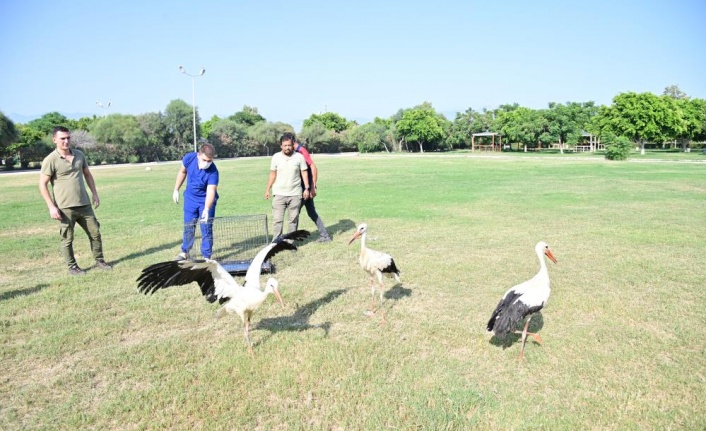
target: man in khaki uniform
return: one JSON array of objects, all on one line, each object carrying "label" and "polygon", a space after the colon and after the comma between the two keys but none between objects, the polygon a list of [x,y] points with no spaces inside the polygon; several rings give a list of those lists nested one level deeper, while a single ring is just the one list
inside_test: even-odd
[{"label": "man in khaki uniform", "polygon": [[[73,245],[74,227],[77,222],[88,235],[92,252],[97,268],[108,270],[113,269],[104,260],[100,230],[100,225],[93,210],[85,185],[87,184],[91,191],[93,199],[93,203],[96,208],[100,205],[100,201],[93,176],[90,171],[84,155],[80,150],[70,148],[70,134],[67,128],[59,126],[54,128],[52,138],[57,148],[43,160],[40,175],[39,190],[49,210],[50,218],[60,221],[61,251],[71,275],[80,275],[86,273],[78,265],[74,256]],[[53,199],[49,189],[49,183],[52,183]]]}]

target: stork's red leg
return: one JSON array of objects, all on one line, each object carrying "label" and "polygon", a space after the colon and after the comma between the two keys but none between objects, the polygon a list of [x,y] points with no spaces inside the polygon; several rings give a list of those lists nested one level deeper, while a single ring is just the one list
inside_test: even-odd
[{"label": "stork's red leg", "polygon": [[248,353],[252,356],[254,356],[254,354],[251,341],[249,335],[250,323],[249,319],[250,318],[246,319],[244,327],[245,327],[244,332],[245,330],[245,337],[248,347]]},{"label": "stork's red leg", "polygon": [[523,359],[523,355],[527,334],[533,337],[535,341],[539,344],[544,343],[539,333],[533,333],[528,331],[529,324],[532,316],[530,316],[527,320],[525,325],[523,331],[515,331],[515,333],[522,333],[522,348],[520,356],[520,359]]},{"label": "stork's red leg", "polygon": [[383,307],[383,291],[384,287],[382,284],[380,287],[379,299],[380,303],[379,307],[381,315],[381,324],[385,324],[386,323],[384,310]]},{"label": "stork's red leg", "polygon": [[371,277],[370,281],[371,297],[371,305],[369,314],[371,315],[375,314],[376,309],[375,306],[375,290],[374,281],[372,277]]}]

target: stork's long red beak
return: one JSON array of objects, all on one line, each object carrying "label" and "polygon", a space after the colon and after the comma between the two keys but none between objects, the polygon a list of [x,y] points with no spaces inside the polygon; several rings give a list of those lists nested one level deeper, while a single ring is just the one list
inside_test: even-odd
[{"label": "stork's long red beak", "polygon": [[278,290],[279,289],[274,289],[273,292],[276,297],[283,308],[284,308],[284,304],[281,296]]},{"label": "stork's long red beak", "polygon": [[549,248],[545,249],[545,254],[553,263],[557,264],[557,260]]},{"label": "stork's long red beak", "polygon": [[348,245],[349,245],[358,238],[361,236],[360,232],[356,232],[353,236],[348,243]]}]

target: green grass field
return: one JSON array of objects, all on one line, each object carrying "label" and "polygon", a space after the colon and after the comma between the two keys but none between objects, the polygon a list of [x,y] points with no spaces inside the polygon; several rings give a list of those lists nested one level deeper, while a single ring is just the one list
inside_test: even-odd
[{"label": "green grass field", "polygon": [[[321,171],[316,206],[335,239],[328,245],[307,240],[297,253],[284,252],[274,258],[285,308],[271,298],[254,314],[254,359],[247,354],[240,320],[232,315],[215,321],[216,306],[203,301],[197,285],[171,288],[147,297],[137,292],[135,280],[144,266],[173,258],[180,250],[181,209],[170,201],[177,163],[94,168],[102,205],[97,211],[112,272],[93,270],[86,234],[77,230],[75,245],[79,264],[90,269],[84,277],[69,277],[59,255],[58,224],[50,218],[37,189],[38,173],[0,175],[0,253],[0,339],[2,343],[0,429],[231,430],[538,430],[693,430],[706,428],[706,305],[704,286],[706,263],[706,164],[677,161],[615,163],[596,158],[477,157],[462,153],[438,155],[314,156]],[[497,341],[484,331],[489,316],[506,289],[533,276],[539,268],[532,248],[539,239],[550,243],[559,264],[548,263],[553,292],[548,305],[530,326],[542,334],[544,345],[528,341],[524,361],[520,364],[517,337]],[[263,199],[269,158],[217,160],[221,176],[218,216],[271,213],[270,202]],[[370,299],[367,279],[357,263],[359,244],[347,245],[357,223],[369,224],[368,247],[392,253],[403,274],[400,286],[388,279],[385,305],[387,324],[364,315]],[[303,214],[299,227],[314,230],[314,224]]]}]

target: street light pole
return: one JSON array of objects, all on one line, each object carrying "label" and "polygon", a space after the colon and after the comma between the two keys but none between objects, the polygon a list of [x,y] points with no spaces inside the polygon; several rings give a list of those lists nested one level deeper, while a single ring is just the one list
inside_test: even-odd
[{"label": "street light pole", "polygon": [[[112,102],[109,102],[105,105],[103,105],[103,103],[99,101],[96,102],[96,103],[99,107],[107,110],[112,104]],[[107,111],[105,111],[104,116],[107,115]]]},{"label": "street light pole", "polygon": [[179,66],[179,70],[180,72],[189,76],[192,78],[192,100],[193,122],[194,148],[195,153],[197,151],[196,130],[195,102],[195,77],[204,75],[206,69],[202,67],[198,75],[193,75],[188,73],[183,66]]}]

